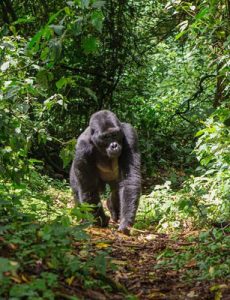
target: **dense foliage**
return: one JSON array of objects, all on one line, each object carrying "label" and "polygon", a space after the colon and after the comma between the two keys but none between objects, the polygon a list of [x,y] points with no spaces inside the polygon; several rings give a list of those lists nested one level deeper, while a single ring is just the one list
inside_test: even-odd
[{"label": "dense foliage", "polygon": [[[87,125],[90,115],[97,110],[104,108],[114,111],[121,120],[131,122],[138,131],[141,150],[144,194],[141,199],[136,229],[150,228],[167,233],[194,228],[202,228],[207,230],[197,237],[197,247],[189,248],[174,260],[174,252],[166,250],[160,254],[158,268],[170,263],[173,269],[179,268],[193,257],[194,252],[199,251],[196,257],[199,267],[189,278],[214,279],[229,275],[228,262],[224,260],[229,241],[227,234],[230,218],[230,146],[229,139],[230,113],[229,106],[230,84],[229,80],[230,14],[229,0],[203,0],[187,2],[182,0],[154,1],[113,0],[35,1],[2,0],[0,7],[0,233],[0,296],[15,299],[53,299],[64,295],[57,282],[64,280],[67,285],[71,285],[76,275],[86,290],[96,283],[104,289],[110,291],[114,285],[105,281],[106,270],[113,269],[100,245],[96,252],[85,229],[93,220],[88,206],[74,208],[68,205],[71,197],[66,181],[77,137]],[[84,226],[79,222],[84,217],[90,221]],[[215,260],[208,259],[214,252]],[[207,255],[206,264],[201,263]]]}]

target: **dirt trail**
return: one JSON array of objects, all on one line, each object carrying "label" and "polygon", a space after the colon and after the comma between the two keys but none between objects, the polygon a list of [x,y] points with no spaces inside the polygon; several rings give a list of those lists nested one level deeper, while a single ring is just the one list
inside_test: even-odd
[{"label": "dirt trail", "polygon": [[[109,249],[110,256],[112,260],[117,266],[117,270],[110,273],[109,276],[117,291],[111,295],[93,291],[84,299],[95,299],[99,300],[108,299],[114,299],[116,300],[125,299],[125,291],[137,297],[127,299],[163,299],[176,300],[185,299],[230,300],[230,287],[227,282],[221,282],[221,295],[220,290],[210,291],[210,287],[219,282],[203,282],[198,281],[191,283],[182,280],[183,270],[177,271],[171,270],[168,268],[153,269],[156,264],[156,260],[162,250],[168,248],[182,251],[183,246],[189,244],[182,234],[177,241],[170,239],[166,234],[157,234],[144,231],[138,231],[134,232],[134,236],[125,236],[119,233],[114,229],[105,229],[91,228],[89,231],[97,248],[105,248]],[[190,264],[186,268],[194,268],[194,264]]]}]

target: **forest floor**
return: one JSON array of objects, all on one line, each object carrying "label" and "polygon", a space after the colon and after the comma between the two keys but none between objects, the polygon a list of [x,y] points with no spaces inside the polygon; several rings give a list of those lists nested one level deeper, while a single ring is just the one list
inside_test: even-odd
[{"label": "forest floor", "polygon": [[207,235],[205,230],[195,230],[191,228],[167,234],[158,232],[154,226],[146,224],[145,229],[131,229],[131,235],[127,236],[117,231],[117,224],[111,223],[108,228],[84,227],[74,221],[79,211],[75,211],[72,196],[68,186],[57,185],[30,195],[30,190],[23,188],[17,190],[19,199],[23,199],[17,209],[13,208],[10,214],[6,215],[0,221],[0,299],[29,299],[108,300],[149,300],[153,299],[184,300],[196,299],[201,300],[230,300],[229,257],[229,233],[225,230],[215,233],[215,229],[210,229]]},{"label": "forest floor", "polygon": [[166,265],[156,268],[159,263],[162,251],[169,249],[173,250],[177,253],[185,252],[185,247],[194,244],[194,242],[187,242],[190,235],[198,235],[198,231],[182,233],[174,239],[168,235],[155,233],[145,230],[134,230],[133,236],[126,236],[118,232],[114,226],[106,229],[93,228],[86,230],[90,233],[93,243],[97,249],[107,249],[111,262],[116,265],[116,271],[109,271],[105,280],[113,289],[112,293],[96,287],[89,289],[80,291],[81,287],[76,285],[68,288],[73,296],[77,290],[77,296],[90,300],[105,300],[109,299],[117,300],[130,299],[128,300],[145,299],[161,299],[176,300],[185,299],[230,300],[230,280],[209,281],[203,280],[189,280],[184,276],[187,271],[196,269],[196,261],[193,259],[184,266],[178,270],[172,270],[171,266]]}]

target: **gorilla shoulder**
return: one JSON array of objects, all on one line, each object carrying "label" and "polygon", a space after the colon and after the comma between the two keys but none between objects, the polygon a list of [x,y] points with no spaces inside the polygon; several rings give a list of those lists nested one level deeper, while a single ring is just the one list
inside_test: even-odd
[{"label": "gorilla shoulder", "polygon": [[83,156],[88,157],[92,155],[93,153],[93,146],[91,143],[91,139],[90,127],[87,127],[83,133],[78,137],[76,147],[76,155],[79,156]]},{"label": "gorilla shoulder", "polygon": [[124,133],[125,139],[129,146],[133,148],[133,150],[137,150],[137,146],[138,140],[137,132],[136,131],[132,125],[128,123],[121,123],[122,129]]}]

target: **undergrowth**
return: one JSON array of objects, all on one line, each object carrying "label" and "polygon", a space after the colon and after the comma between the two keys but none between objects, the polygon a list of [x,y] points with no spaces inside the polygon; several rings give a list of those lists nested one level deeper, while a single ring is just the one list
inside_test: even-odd
[{"label": "undergrowth", "polygon": [[[109,285],[102,279],[110,265],[106,254],[102,249],[95,250],[89,236],[86,231],[88,227],[92,222],[93,218],[90,212],[92,208],[87,204],[80,207],[74,207],[70,191],[66,184],[49,179],[48,184],[45,176],[42,181],[41,176],[39,179],[42,189],[37,186],[36,190],[30,189],[26,183],[20,184],[9,182],[0,182],[1,194],[0,202],[1,206],[0,237],[1,242],[0,251],[0,296],[4,298],[19,299],[26,297],[28,299],[53,299],[63,292],[61,292],[60,282],[62,282],[62,286],[69,286],[76,278],[84,288],[89,288],[95,286],[110,290]],[[88,221],[81,224],[82,218]],[[37,179],[38,174],[34,173],[33,176]],[[78,299],[69,295],[70,299]],[[64,298],[69,296],[67,295],[62,295]]]}]

